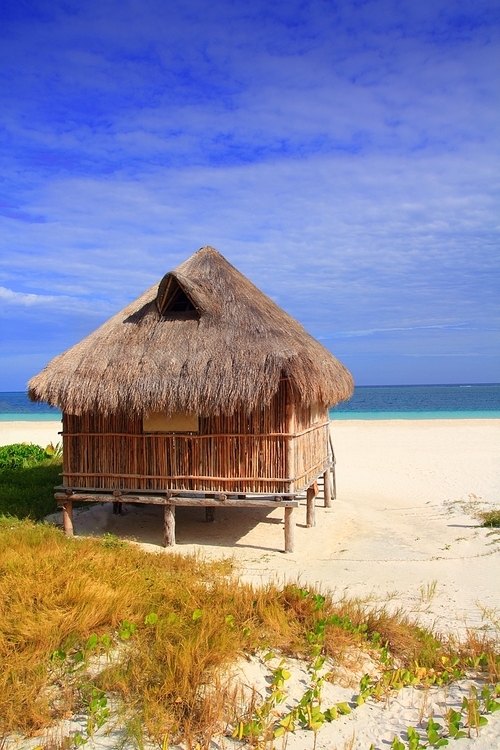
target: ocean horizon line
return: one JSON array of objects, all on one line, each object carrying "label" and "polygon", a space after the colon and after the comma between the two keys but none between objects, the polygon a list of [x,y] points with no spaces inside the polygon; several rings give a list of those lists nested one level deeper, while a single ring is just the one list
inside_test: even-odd
[{"label": "ocean horizon line", "polygon": [[[443,410],[411,411],[338,411],[332,408],[329,412],[329,421],[347,421],[402,420],[415,421],[426,420],[489,419],[500,419],[500,410],[461,410],[447,411]],[[3,411],[0,415],[0,422],[62,422],[62,413],[32,412],[24,412],[16,413]]]},{"label": "ocean horizon line", "polygon": [[[352,419],[364,420],[401,419],[483,419],[500,417],[500,384],[464,384],[455,384],[399,386],[356,386],[350,399],[331,408],[329,412],[331,420]],[[61,410],[43,403],[31,402],[24,391],[0,391],[0,421],[33,421],[52,422],[60,421],[62,417]]]},{"label": "ocean horizon line", "polygon": [[[471,383],[467,382],[461,382],[459,383],[409,383],[387,384],[355,384],[355,389],[364,388],[412,388],[445,387],[472,387],[495,386],[500,386],[500,382],[483,382],[479,383],[475,382]],[[12,390],[0,391],[0,397],[3,395],[27,395],[28,392],[26,388],[25,390]],[[45,402],[29,402],[35,404],[39,403],[41,404]]]}]

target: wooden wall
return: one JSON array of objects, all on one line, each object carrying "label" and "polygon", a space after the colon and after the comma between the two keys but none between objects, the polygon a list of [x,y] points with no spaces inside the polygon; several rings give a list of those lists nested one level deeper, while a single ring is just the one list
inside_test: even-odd
[{"label": "wooden wall", "polygon": [[[286,380],[282,383],[269,407],[263,407],[248,415],[240,413],[231,416],[200,417],[198,434],[144,433],[142,419],[118,415],[108,416],[87,414],[80,416],[63,414],[64,461],[63,482],[65,486],[77,488],[152,490],[178,489],[237,493],[280,493],[300,490],[309,485],[329,463],[327,415],[311,426],[311,408],[293,404],[293,437],[289,433],[290,395]],[[293,454],[293,477],[289,472],[290,455],[289,444]]]}]

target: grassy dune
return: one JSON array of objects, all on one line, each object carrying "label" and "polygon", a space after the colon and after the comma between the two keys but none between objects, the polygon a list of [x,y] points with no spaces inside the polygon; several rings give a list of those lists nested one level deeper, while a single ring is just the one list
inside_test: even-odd
[{"label": "grassy dune", "polygon": [[463,669],[482,666],[492,680],[500,680],[500,659],[493,644],[471,636],[466,643],[457,644],[424,630],[400,613],[390,614],[382,608],[372,610],[353,601],[334,602],[327,594],[305,590],[296,585],[254,587],[241,582],[229,561],[208,562],[200,558],[175,554],[151,554],[111,536],[100,540],[65,537],[60,531],[47,525],[5,517],[0,519],[0,738],[15,730],[27,735],[80,708],[105,716],[106,710],[98,705],[99,696],[114,696],[127,708],[122,721],[140,747],[143,734],[161,744],[165,739],[184,737],[189,746],[207,747],[208,739],[235,718],[237,696],[224,675],[240,656],[264,649],[314,660],[318,654],[340,663],[358,653],[371,653],[390,671],[407,669],[425,681],[450,680]]}]

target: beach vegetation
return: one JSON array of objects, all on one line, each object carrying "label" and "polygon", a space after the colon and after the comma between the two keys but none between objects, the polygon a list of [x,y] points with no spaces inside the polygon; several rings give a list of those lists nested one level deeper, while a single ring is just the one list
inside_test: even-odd
[{"label": "beach vegetation", "polygon": [[[420,599],[421,603],[430,603],[435,596],[437,588],[437,580],[434,580],[425,584],[420,587]],[[449,545],[446,546],[449,548]]]},{"label": "beach vegetation", "polygon": [[0,515],[11,516],[18,519],[27,518],[34,520],[40,520],[57,510],[57,504],[54,498],[54,487],[61,482],[62,461],[60,457],[49,457],[45,456],[37,463],[25,467],[7,468],[0,470]]},{"label": "beach vegetation", "polygon": [[[52,526],[9,518],[0,518],[0,738],[17,731],[25,736],[52,726],[62,717],[81,712],[87,717],[85,727],[68,739],[71,747],[85,745],[101,727],[109,725],[112,707],[130,741],[141,748],[147,739],[165,748],[182,738],[187,748],[207,747],[212,737],[226,733],[260,746],[303,727],[316,735],[324,723],[336,721],[368,700],[385,700],[406,685],[421,687],[447,684],[473,667],[487,679],[500,668],[496,644],[481,636],[460,645],[424,629],[400,612],[391,612],[344,598],[336,602],[329,593],[288,583],[254,586],[241,580],[232,562],[170,553],[153,555],[130,543],[112,544],[109,539],[69,538]],[[365,674],[353,699],[326,706],[323,693],[326,682],[335,678],[333,665],[352,665],[357,656],[368,655],[379,666],[377,674]],[[244,656],[272,664],[267,695],[245,696],[234,676],[235,663]],[[476,700],[477,716],[496,710],[500,690],[492,685],[488,694],[470,695],[459,722],[450,720],[452,726],[469,726]],[[292,704],[287,697],[288,657],[300,657],[308,666],[309,678],[302,695]]]},{"label": "beach vegetation", "polygon": [[424,727],[408,726],[406,733],[406,742],[402,738],[395,736],[391,744],[391,750],[425,750],[429,748],[440,748],[449,745],[449,741],[478,736],[480,728],[488,724],[487,715],[500,709],[500,684],[493,689],[486,685],[479,691],[475,685],[470,685],[469,690],[469,695],[463,697],[461,705],[457,709],[449,708],[446,713],[444,726],[438,722],[430,715]]},{"label": "beach vegetation", "polygon": [[494,509],[492,510],[485,510],[481,511],[478,515],[481,521],[483,526],[487,527],[491,527],[500,528],[500,509]]},{"label": "beach vegetation", "polygon": [[45,449],[38,445],[31,443],[19,443],[2,446],[0,448],[0,470],[9,469],[25,469],[39,464],[48,459],[62,457],[62,450],[59,443],[55,446],[51,443]]},{"label": "beach vegetation", "polygon": [[54,487],[61,482],[60,474],[62,469],[62,448],[60,442],[55,445],[51,443],[44,448],[31,443],[17,443],[0,447],[0,515],[11,516],[20,519],[29,517],[34,520],[41,520],[58,509],[54,496]]}]

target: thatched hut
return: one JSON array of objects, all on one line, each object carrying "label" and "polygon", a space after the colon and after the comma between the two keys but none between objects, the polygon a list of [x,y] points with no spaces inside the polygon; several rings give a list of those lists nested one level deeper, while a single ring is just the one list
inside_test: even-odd
[{"label": "thatched hut", "polygon": [[[334,458],[329,442],[328,407],[350,397],[354,381],[346,368],[296,322],[211,247],[204,247],[85,339],[51,361],[28,385],[31,399],[59,407],[63,413],[64,478],[56,496],[64,506],[66,530],[72,532],[71,500],[162,503],[165,507],[165,544],[174,543],[173,512],[177,505],[285,505],[287,548],[292,547],[292,512],[297,494],[312,486],[323,474],[326,479]],[[330,480],[324,482],[327,501],[330,490]],[[313,525],[313,506],[309,503],[309,521]]]}]

